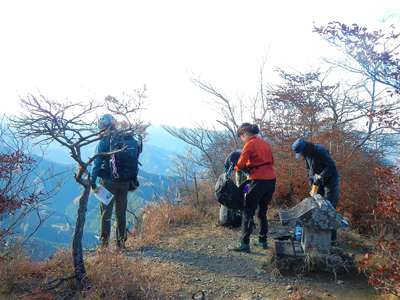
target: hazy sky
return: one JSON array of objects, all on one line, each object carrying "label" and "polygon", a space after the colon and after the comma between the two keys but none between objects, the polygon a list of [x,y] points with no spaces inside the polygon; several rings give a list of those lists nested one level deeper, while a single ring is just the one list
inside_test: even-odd
[{"label": "hazy sky", "polygon": [[53,98],[79,100],[91,98],[101,98],[108,94],[116,95],[147,85],[149,105],[145,117],[153,123],[186,126],[196,121],[213,119],[214,115],[204,103],[208,96],[196,88],[190,81],[191,76],[199,77],[214,84],[231,97],[245,97],[255,93],[260,62],[267,56],[267,71],[278,65],[299,70],[309,69],[317,65],[321,57],[332,55],[332,49],[317,35],[312,32],[313,23],[324,24],[329,21],[336,20],[373,26],[384,17],[394,13],[400,15],[400,0],[360,1],[356,0],[314,1],[255,1],[211,0],[193,1],[189,0],[175,1],[119,1],[81,0],[77,1],[3,0],[0,4],[0,101],[3,111],[12,112],[16,110],[19,95],[40,92]]}]

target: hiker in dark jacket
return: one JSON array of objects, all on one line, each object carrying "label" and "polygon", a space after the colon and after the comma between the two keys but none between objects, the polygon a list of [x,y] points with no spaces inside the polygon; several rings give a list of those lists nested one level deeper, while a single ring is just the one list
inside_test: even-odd
[{"label": "hiker in dark jacket", "polygon": [[245,123],[238,128],[238,135],[245,144],[235,168],[235,171],[246,171],[249,175],[250,182],[248,190],[245,195],[245,198],[242,223],[242,233],[240,247],[232,249],[235,251],[244,252],[250,252],[250,237],[253,230],[253,219],[256,212],[260,223],[260,231],[257,245],[265,249],[267,248],[267,236],[268,230],[267,209],[275,190],[276,177],[273,165],[274,159],[270,145],[258,135],[259,129],[257,125]]},{"label": "hiker in dark jacket", "polygon": [[[126,220],[127,200],[128,190],[134,190],[137,186],[137,179],[134,183],[132,180],[127,179],[121,175],[121,180],[114,180],[114,173],[117,172],[115,158],[113,160],[111,155],[100,155],[95,160],[91,175],[91,185],[93,190],[97,190],[97,180],[99,176],[101,179],[101,183],[107,190],[111,192],[114,196],[109,204],[100,203],[101,220],[100,239],[103,247],[108,247],[111,228],[111,223],[113,207],[115,203],[115,206],[117,227],[116,231],[117,247],[121,249],[125,248],[126,234]],[[106,114],[99,119],[99,129],[102,131],[103,137],[99,142],[97,148],[96,153],[109,153],[112,149],[111,140],[113,135],[117,135],[116,128],[116,120],[112,115]],[[127,137],[132,144],[137,143],[133,140],[133,137]],[[133,164],[133,168],[138,167]]]},{"label": "hiker in dark jacket", "polygon": [[[296,154],[297,159],[304,157],[306,164],[307,173],[310,185],[314,185],[318,186],[318,193],[331,203],[335,209],[337,206],[339,195],[339,174],[337,170],[335,161],[334,161],[326,148],[319,144],[314,144],[303,139],[297,139],[292,145],[292,149]],[[332,231],[332,240],[336,242],[336,231]]]},{"label": "hiker in dark jacket", "polygon": [[[240,150],[236,150],[236,151],[231,152],[226,159],[224,163],[224,168],[226,173],[227,172],[231,169],[231,171],[234,171],[234,168],[239,160],[241,155],[241,151]],[[241,171],[235,171],[235,182],[237,186],[240,186],[242,183],[246,181],[248,177],[246,173],[240,170]]]},{"label": "hiker in dark jacket", "polygon": [[[225,206],[221,204],[219,212],[219,225],[231,227],[238,227],[241,225],[242,215],[241,211],[237,209],[232,209]],[[225,173],[232,173],[236,164],[239,159],[241,154],[241,150],[237,150],[230,153],[225,160],[224,167]],[[244,172],[240,171],[238,172],[234,172],[235,183],[238,187],[247,180],[247,176]]]}]

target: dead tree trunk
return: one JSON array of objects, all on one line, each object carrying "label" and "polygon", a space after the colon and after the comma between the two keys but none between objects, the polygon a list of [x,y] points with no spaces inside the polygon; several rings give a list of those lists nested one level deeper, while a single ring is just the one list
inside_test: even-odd
[{"label": "dead tree trunk", "polygon": [[75,229],[73,239],[72,248],[74,268],[77,287],[79,290],[83,290],[89,288],[89,283],[86,275],[86,271],[84,263],[82,242],[83,236],[83,232],[85,223],[87,207],[89,197],[90,193],[90,185],[84,186],[84,190],[79,199],[79,204],[77,216]]},{"label": "dead tree trunk", "polygon": [[194,172],[194,177],[193,175],[194,181],[195,194],[196,198],[196,204],[194,205],[198,205],[200,204],[199,201],[199,194],[198,185],[196,172]]}]

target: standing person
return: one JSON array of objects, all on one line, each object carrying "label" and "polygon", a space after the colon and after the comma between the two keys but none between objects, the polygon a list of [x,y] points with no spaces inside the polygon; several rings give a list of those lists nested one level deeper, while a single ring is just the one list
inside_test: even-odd
[{"label": "standing person", "polygon": [[258,218],[260,222],[260,229],[258,241],[258,245],[265,249],[267,248],[267,240],[268,226],[267,213],[268,205],[272,199],[273,194],[275,190],[276,181],[276,177],[273,165],[274,160],[271,148],[269,144],[259,136],[259,129],[257,125],[245,123],[239,127],[237,134],[244,143],[244,146],[238,162],[235,167],[235,171],[246,171],[249,175],[250,182],[248,191],[245,195],[245,200],[243,213],[241,242],[239,247],[232,250],[242,252],[250,252],[250,238],[253,228],[253,218],[258,208]]},{"label": "standing person", "polygon": [[[318,193],[331,203],[335,209],[337,206],[339,195],[339,174],[336,167],[335,161],[334,161],[326,148],[319,144],[314,144],[305,140],[300,138],[295,141],[292,145],[292,150],[296,153],[296,159],[305,158],[307,173],[310,185],[314,185],[318,186]],[[335,229],[332,233],[332,241],[335,242],[338,236]]]},{"label": "standing person", "polygon": [[[125,246],[126,237],[126,221],[127,199],[128,191],[136,189],[139,185],[137,180],[138,168],[138,159],[140,151],[137,141],[129,134],[119,132],[116,128],[116,120],[111,114],[105,114],[99,120],[99,130],[101,130],[103,136],[97,147],[96,153],[101,154],[95,159],[93,169],[91,175],[91,186],[94,191],[97,187],[97,178],[101,177],[101,184],[114,195],[110,203],[107,205],[100,203],[101,220],[100,238],[102,247],[108,247],[111,228],[111,222],[114,203],[115,209],[117,226],[116,231],[117,247],[122,250]],[[101,155],[106,153],[120,151],[110,155]]]}]

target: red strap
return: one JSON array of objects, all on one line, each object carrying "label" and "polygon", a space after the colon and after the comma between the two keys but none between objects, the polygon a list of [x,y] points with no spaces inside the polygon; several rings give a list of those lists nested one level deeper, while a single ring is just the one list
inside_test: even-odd
[{"label": "red strap", "polygon": [[247,168],[251,170],[254,169],[264,166],[273,164],[270,162],[265,162],[267,163],[263,163],[258,165],[252,166]]}]

